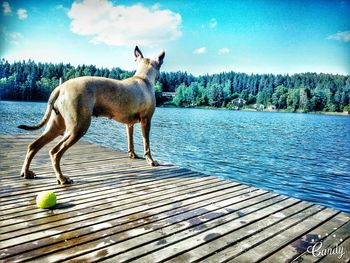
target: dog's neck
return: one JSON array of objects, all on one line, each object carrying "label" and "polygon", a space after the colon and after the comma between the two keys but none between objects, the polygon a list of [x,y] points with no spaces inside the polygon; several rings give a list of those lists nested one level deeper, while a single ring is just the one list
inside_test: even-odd
[{"label": "dog's neck", "polygon": [[154,85],[157,77],[159,73],[159,71],[151,66],[147,65],[140,65],[136,71],[136,72],[134,76],[147,80],[153,85]]}]

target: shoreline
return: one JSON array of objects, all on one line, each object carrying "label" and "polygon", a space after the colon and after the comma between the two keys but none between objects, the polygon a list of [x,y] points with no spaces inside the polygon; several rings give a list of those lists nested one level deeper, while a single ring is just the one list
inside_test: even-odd
[{"label": "shoreline", "polygon": [[[350,117],[350,114],[346,112],[327,112],[323,111],[311,112],[306,112],[298,111],[292,112],[294,111],[280,110],[268,110],[258,111],[252,108],[245,108],[238,110],[238,111],[256,112],[275,113],[286,113],[305,114],[309,114],[328,115]],[[186,107],[180,107],[173,105],[160,105],[156,107],[163,108],[170,108],[189,109],[197,109],[216,110],[220,110],[237,111],[237,110],[232,110],[222,107],[218,108],[216,107],[206,106]]]},{"label": "shoreline", "polygon": [[[260,111],[259,112],[278,113],[288,113],[305,114],[309,114],[328,115],[339,116],[350,117],[350,114],[346,112],[324,112],[326,111],[309,112],[295,111],[295,112],[284,110],[271,110],[265,109],[267,110]],[[168,105],[160,105],[155,107],[162,108],[170,108],[191,109],[196,109],[217,110],[222,110],[235,111],[237,110],[233,110],[222,107],[218,108],[216,107],[206,106],[186,107],[180,107],[173,105]],[[30,101],[10,100],[0,100],[0,101],[7,102],[15,102],[34,103],[47,103],[47,101]],[[252,108],[243,108],[238,111],[257,112],[258,111]]]},{"label": "shoreline", "polygon": [[[313,112],[315,111],[310,112],[294,111],[296,112],[284,110],[265,110],[260,112],[280,113],[288,113],[305,114],[310,114],[327,115],[345,116],[350,116],[350,114],[346,112],[331,112],[319,111]],[[254,109],[242,109],[242,111],[257,111]]]}]

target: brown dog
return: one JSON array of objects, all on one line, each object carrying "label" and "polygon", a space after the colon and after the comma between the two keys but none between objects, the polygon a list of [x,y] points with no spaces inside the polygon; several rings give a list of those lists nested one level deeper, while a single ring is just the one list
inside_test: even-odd
[{"label": "brown dog", "polygon": [[22,169],[21,174],[24,178],[29,179],[34,178],[35,174],[29,170],[30,163],[36,153],[45,145],[50,142],[58,136],[64,133],[63,139],[50,150],[51,161],[59,184],[69,184],[73,181],[62,174],[60,167],[60,161],[64,152],[77,142],[87,131],[90,125],[92,116],[101,117],[107,117],[122,123],[126,124],[128,137],[128,151],[130,158],[136,158],[133,142],[133,125],[138,122],[141,122],[145,156],[147,162],[152,166],[156,166],[159,164],[151,158],[149,139],[151,123],[151,119],[155,110],[155,103],[154,84],[157,77],[165,55],[163,50],[155,60],[144,58],[138,47],[136,46],[134,53],[137,64],[137,70],[133,77],[121,81],[100,77],[81,77],[69,80],[56,88],[50,96],[45,114],[41,122],[34,126],[20,125],[18,128],[29,130],[36,130],[48,123],[44,132],[32,143],[28,147],[27,154]]}]

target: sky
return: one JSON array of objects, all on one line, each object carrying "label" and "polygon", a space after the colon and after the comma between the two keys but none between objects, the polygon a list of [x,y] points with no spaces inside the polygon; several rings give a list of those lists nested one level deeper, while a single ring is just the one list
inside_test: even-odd
[{"label": "sky", "polygon": [[31,59],[37,62],[69,63],[73,65],[90,64],[106,68],[118,67],[128,70],[136,69],[133,53],[136,44],[140,47],[145,57],[153,58],[164,48],[166,55],[162,71],[186,71],[195,75],[210,74],[230,71],[252,73],[290,74],[308,72],[326,73],[350,75],[350,0],[313,1],[309,0],[277,1],[257,0],[233,1],[182,1],[178,0],[166,1],[140,1],[88,0],[72,1],[68,0],[36,1],[35,0],[1,1],[0,28],[0,57],[12,62]]}]

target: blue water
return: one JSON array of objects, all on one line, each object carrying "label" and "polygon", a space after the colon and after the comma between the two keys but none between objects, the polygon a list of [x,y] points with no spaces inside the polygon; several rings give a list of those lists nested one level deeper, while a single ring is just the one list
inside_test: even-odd
[{"label": "blue water", "polygon": [[[331,207],[350,213],[350,118],[341,116],[286,113],[275,113],[195,109],[157,108],[152,122],[151,139],[151,147],[154,158],[160,161],[173,163],[179,166],[214,175],[225,177],[241,183],[268,190]],[[20,124],[32,124],[40,120],[46,108],[46,103],[0,102],[0,133],[19,133],[26,132],[15,128]],[[102,118],[95,119],[84,139],[92,142],[127,152],[127,139],[124,125]],[[136,124],[135,135],[135,150],[141,156],[143,149],[140,127]]]}]

